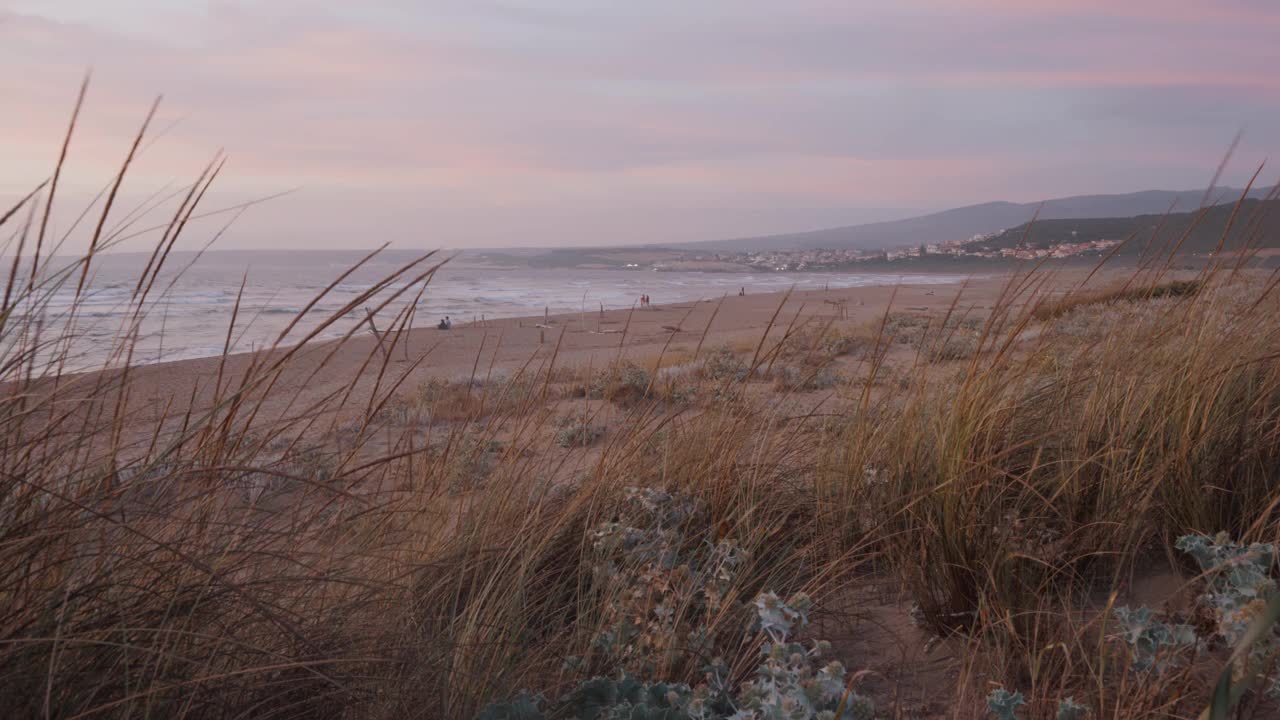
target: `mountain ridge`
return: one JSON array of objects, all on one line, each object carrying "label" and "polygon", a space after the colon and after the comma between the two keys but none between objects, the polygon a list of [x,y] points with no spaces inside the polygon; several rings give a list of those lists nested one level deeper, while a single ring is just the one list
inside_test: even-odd
[{"label": "mountain ridge", "polygon": [[[1148,190],[1117,194],[1098,194],[1069,196],[1028,203],[993,201],[944,210],[910,218],[798,232],[734,238],[673,245],[684,249],[746,251],[762,250],[837,249],[883,249],[967,239],[976,235],[987,235],[1025,224],[1035,217],[1046,220],[1132,217],[1198,209],[1208,193],[1211,205],[1235,201],[1245,192],[1242,188],[1222,187],[1207,193],[1205,189],[1180,191]],[[1253,188],[1247,197],[1264,198],[1271,188]]]},{"label": "mountain ridge", "polygon": [[1218,204],[1201,213],[1197,210],[1179,213],[1147,214],[1130,217],[1049,219],[1037,220],[1034,225],[1023,224],[966,245],[976,250],[997,251],[1015,248],[1048,249],[1060,244],[1099,241],[1126,242],[1117,252],[1121,255],[1143,255],[1155,252],[1168,252],[1175,243],[1180,254],[1206,254],[1219,249],[1231,253],[1251,248],[1276,248],[1280,243],[1280,200],[1264,200],[1250,198],[1239,204]]}]

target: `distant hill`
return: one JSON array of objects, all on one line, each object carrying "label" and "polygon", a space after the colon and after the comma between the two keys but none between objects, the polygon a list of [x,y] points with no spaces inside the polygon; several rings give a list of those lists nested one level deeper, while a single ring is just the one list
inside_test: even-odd
[{"label": "distant hill", "polygon": [[[1133,237],[1118,254],[1131,256],[1154,251],[1183,239],[1178,253],[1211,253],[1220,243],[1234,207],[1234,202],[1210,207],[1198,220],[1199,212],[1147,214],[1134,217],[1063,219],[1038,220],[1029,227],[1027,223],[966,246],[973,249],[996,250],[1019,247],[1045,248],[1059,244],[1100,240],[1122,241]],[[1223,245],[1223,251],[1239,250],[1244,247],[1280,248],[1280,200],[1247,200],[1241,204],[1234,224]]]},{"label": "distant hill", "polygon": [[[881,249],[966,239],[978,234],[988,234],[1025,224],[1040,210],[1039,219],[1123,218],[1149,214],[1164,214],[1173,204],[1175,212],[1198,209],[1205,194],[1204,190],[1178,191],[1153,190],[1125,194],[1076,196],[1052,199],[1039,203],[992,202],[953,209],[907,219],[801,232],[695,243],[683,246],[691,249],[721,251],[740,251],[826,248]],[[1218,188],[1212,194],[1210,203],[1233,202],[1242,194],[1242,189]],[[1249,197],[1263,198],[1268,189],[1255,189]]]}]

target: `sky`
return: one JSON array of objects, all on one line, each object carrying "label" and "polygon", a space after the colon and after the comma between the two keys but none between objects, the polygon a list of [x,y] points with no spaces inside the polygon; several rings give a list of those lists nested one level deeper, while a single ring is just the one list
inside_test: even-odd
[{"label": "sky", "polygon": [[[203,206],[213,210],[291,190],[242,214],[218,242],[222,248],[358,248],[388,241],[399,247],[496,247],[680,242],[816,229],[994,200],[1031,201],[1063,195],[1204,187],[1238,129],[1245,133],[1224,181],[1238,185],[1280,147],[1280,3],[1273,0],[650,0],[628,3],[581,0],[0,0],[0,206],[50,175],[82,76],[93,76],[53,216],[64,229],[111,177],[155,95],[164,94],[153,132],[120,200],[121,214],[190,183],[221,148],[229,161]],[[207,240],[230,214],[204,220],[189,242]],[[162,222],[169,203],[135,225]]]}]

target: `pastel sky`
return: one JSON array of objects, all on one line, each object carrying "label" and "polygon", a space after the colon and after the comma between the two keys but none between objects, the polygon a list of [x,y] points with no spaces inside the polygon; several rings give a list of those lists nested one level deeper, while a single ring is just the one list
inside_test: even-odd
[{"label": "pastel sky", "polygon": [[49,175],[82,74],[94,73],[57,216],[62,224],[108,180],[154,95],[165,94],[156,131],[132,178],[126,203],[190,182],[219,147],[231,160],[206,202],[211,209],[294,187],[299,191],[249,210],[227,234],[221,247],[368,247],[386,239],[402,247],[460,247],[689,241],[809,229],[999,199],[1026,201],[1071,194],[1202,187],[1238,129],[1246,133],[1225,182],[1240,184],[1280,143],[1280,1],[1268,0],[643,0],[0,0],[0,205]]}]

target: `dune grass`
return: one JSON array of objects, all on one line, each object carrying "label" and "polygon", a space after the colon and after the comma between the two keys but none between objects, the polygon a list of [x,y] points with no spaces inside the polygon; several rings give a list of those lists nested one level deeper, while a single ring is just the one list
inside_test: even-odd
[{"label": "dune grass", "polygon": [[1166,297],[1180,297],[1194,294],[1200,290],[1201,284],[1199,280],[1176,280],[1162,283],[1134,284],[1128,282],[1107,288],[1083,290],[1066,294],[1060,297],[1041,299],[1032,315],[1036,320],[1045,321],[1065,314],[1078,307],[1127,301],[1156,299]]},{"label": "dune grass", "polygon": [[[750,629],[757,595],[808,593],[818,627],[858,627],[874,594],[879,610],[917,621],[912,637],[942,652],[947,672],[924,684],[855,637],[832,640],[832,654],[853,670],[848,686],[874,698],[884,716],[984,717],[993,686],[1025,695],[1024,717],[1048,717],[1066,696],[1102,717],[1193,717],[1206,706],[1225,651],[1215,647],[1163,673],[1138,673],[1112,611],[1144,576],[1168,574],[1182,591],[1154,600],[1185,621],[1202,577],[1172,549],[1181,534],[1223,532],[1240,542],[1276,543],[1280,460],[1280,317],[1274,278],[1207,268],[1193,279],[1168,284],[1156,274],[1135,274],[1125,289],[1048,299],[1040,273],[1011,277],[999,303],[976,320],[956,310],[934,323],[885,319],[875,337],[852,340],[829,327],[807,324],[735,349],[709,347],[638,365],[619,362],[587,378],[549,363],[531,363],[515,376],[408,385],[390,361],[408,318],[399,314],[361,368],[373,388],[309,403],[280,394],[285,376],[317,372],[287,331],[274,349],[242,362],[226,357],[213,386],[160,406],[146,402],[145,371],[129,362],[139,322],[163,292],[148,290],[218,170],[214,164],[195,183],[139,276],[131,320],[117,333],[110,367],[84,374],[66,370],[79,317],[46,312],[54,290],[82,288],[97,252],[113,243],[110,202],[100,213],[86,254],[65,265],[16,259],[48,244],[40,214],[54,198],[37,191],[0,214],[0,228],[14,237],[0,325],[0,701],[11,717],[153,717],[352,718],[469,717],[528,688],[556,698],[594,674],[698,685],[712,660],[734,687],[756,672],[763,635]],[[426,254],[353,302],[359,308],[394,281],[401,295],[417,293],[441,264]],[[610,430],[555,443],[557,403],[572,403],[573,422]],[[904,352],[890,334],[908,328],[922,335]],[[1265,713],[1264,700],[1250,695],[1246,707]]]}]

